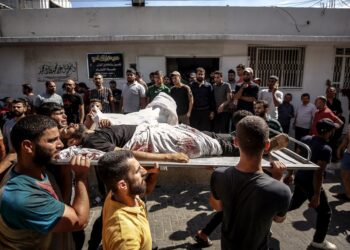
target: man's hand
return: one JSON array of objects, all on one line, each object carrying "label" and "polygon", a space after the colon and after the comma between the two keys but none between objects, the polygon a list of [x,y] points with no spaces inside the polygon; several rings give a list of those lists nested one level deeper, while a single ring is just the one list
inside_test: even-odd
[{"label": "man's hand", "polygon": [[154,166],[151,168],[147,168],[147,173],[150,174],[159,174],[160,170],[159,165],[158,163],[154,163]]},{"label": "man's hand", "polygon": [[100,128],[109,127],[111,126],[111,121],[107,119],[101,119],[99,122],[99,126]]},{"label": "man's hand", "polygon": [[271,164],[271,168],[267,169],[266,170],[270,172],[273,178],[280,181],[282,179],[283,175],[283,174],[287,168],[285,164],[279,161],[271,161],[270,164]]},{"label": "man's hand", "polygon": [[289,185],[293,183],[294,179],[294,175],[293,173],[289,173],[283,180],[283,182],[287,185]]},{"label": "man's hand", "polygon": [[90,165],[90,159],[87,158],[87,157],[80,155],[74,155],[69,164],[71,168],[75,173],[76,178],[84,178],[88,176]]},{"label": "man's hand", "polygon": [[189,111],[187,114],[186,112],[186,117],[189,118],[190,118],[191,114]]},{"label": "man's hand", "polygon": [[218,113],[222,113],[224,110],[224,104],[222,104],[218,107],[217,111]]},{"label": "man's hand", "polygon": [[188,155],[187,155],[183,153],[170,153],[169,155],[169,159],[170,161],[179,162],[186,163],[190,160],[189,159]]},{"label": "man's hand", "polygon": [[320,195],[318,194],[314,194],[312,197],[310,202],[308,206],[311,208],[315,208],[315,209],[319,206],[320,202]]}]

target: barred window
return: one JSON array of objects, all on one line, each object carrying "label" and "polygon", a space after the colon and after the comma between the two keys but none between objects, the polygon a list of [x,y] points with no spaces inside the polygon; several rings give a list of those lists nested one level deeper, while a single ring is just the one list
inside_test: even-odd
[{"label": "barred window", "polygon": [[267,86],[268,79],[270,75],[275,75],[279,77],[280,86],[290,88],[301,88],[302,86],[303,75],[305,54],[305,47],[278,47],[256,46],[248,46],[248,55],[250,58],[250,67],[252,67],[255,73],[255,76],[262,79],[262,86]]},{"label": "barred window", "polygon": [[336,51],[334,68],[333,75],[333,83],[337,86],[339,86],[343,88],[350,88],[350,48],[337,48]]}]

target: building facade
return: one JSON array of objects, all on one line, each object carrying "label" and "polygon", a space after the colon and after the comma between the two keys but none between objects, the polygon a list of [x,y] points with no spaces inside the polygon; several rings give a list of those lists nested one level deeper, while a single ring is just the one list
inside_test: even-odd
[{"label": "building facade", "polygon": [[[300,95],[307,91],[313,98],[325,93],[327,78],[338,84],[340,88],[350,87],[350,9],[289,8],[269,7],[148,7],[142,8],[127,7],[123,8],[23,10],[0,10],[0,96],[18,95],[21,83],[29,82],[33,84],[36,92],[44,90],[44,80],[55,79],[59,84],[67,78],[85,82],[92,86],[91,79],[93,72],[97,69],[106,74],[107,78],[116,78],[120,89],[125,81],[124,70],[129,67],[134,67],[142,72],[146,81],[150,72],[157,70],[168,72],[178,70],[184,74],[194,70],[198,66],[203,66],[209,70],[222,70],[226,78],[228,70],[241,63],[251,66],[255,71],[255,76],[263,79],[263,86],[270,74],[279,75],[282,91],[292,93],[294,97],[293,104],[299,105]],[[345,113],[348,118],[348,99],[340,95]]]},{"label": "building facade", "polygon": [[72,6],[71,1],[69,0],[0,0],[0,4],[3,4],[13,9],[39,9],[58,8],[71,8]]}]

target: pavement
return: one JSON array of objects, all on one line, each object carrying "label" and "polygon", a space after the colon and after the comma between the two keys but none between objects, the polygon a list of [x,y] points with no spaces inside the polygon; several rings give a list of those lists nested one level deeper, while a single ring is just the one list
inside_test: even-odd
[{"label": "pavement", "polygon": [[[166,250],[177,249],[201,249],[191,237],[208,222],[213,214],[213,211],[208,204],[209,194],[209,183],[210,171],[202,172],[202,176],[198,180],[198,174],[188,174],[194,170],[180,169],[182,170],[167,171],[171,173],[161,173],[159,178],[158,185],[152,194],[147,197],[147,205],[149,212],[149,220],[153,239],[160,249]],[[312,209],[308,208],[306,201],[303,206],[296,210],[288,213],[286,221],[280,224],[273,223],[272,228],[272,235],[270,243],[270,248],[274,250],[293,250],[306,249],[310,250],[317,249],[309,246],[313,236],[316,218],[316,212]],[[332,194],[342,191],[338,170],[327,173],[324,183],[324,187],[327,193],[333,214],[328,233],[326,239],[331,242],[337,245],[339,250],[350,249],[350,202],[345,202],[335,199]],[[91,218],[88,226],[85,231],[87,240],[85,242],[83,249],[87,249],[87,242],[94,220],[101,214],[101,206],[96,206],[91,209],[90,216]],[[220,227],[218,227],[209,238],[214,242],[208,249],[220,249]]]}]

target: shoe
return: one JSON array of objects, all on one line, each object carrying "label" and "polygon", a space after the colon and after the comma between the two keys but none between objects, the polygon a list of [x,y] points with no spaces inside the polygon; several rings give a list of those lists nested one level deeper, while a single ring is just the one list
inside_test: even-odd
[{"label": "shoe", "polygon": [[324,240],[324,242],[320,243],[314,242],[314,241],[310,244],[311,246],[319,249],[330,250],[336,250],[337,248],[335,244],[328,242],[330,241]]},{"label": "shoe", "polygon": [[348,197],[347,196],[345,193],[339,193],[332,196],[336,198],[337,198],[337,199],[346,201],[350,201],[350,198]]},{"label": "shoe", "polygon": [[208,247],[212,245],[213,244],[212,242],[209,238],[206,240],[205,240],[201,238],[200,238],[198,234],[196,234],[193,238],[197,243],[199,246],[205,248],[203,247]]}]

